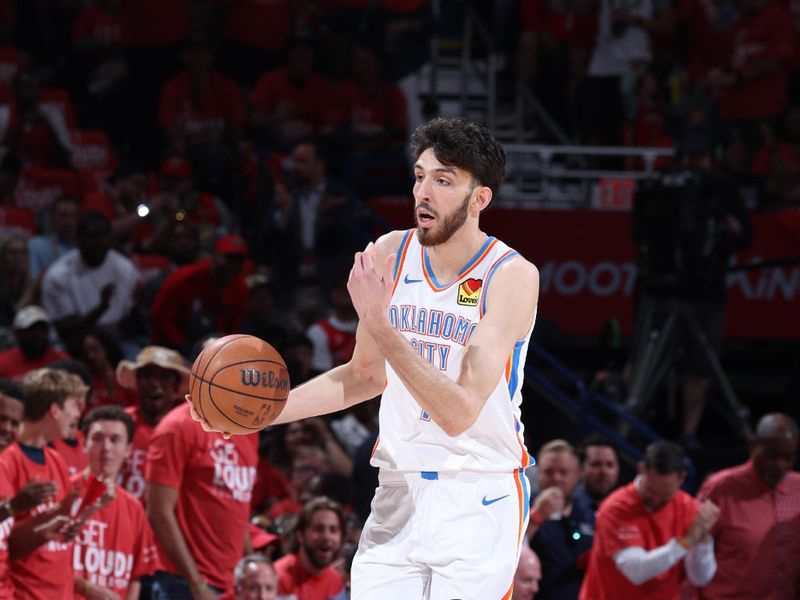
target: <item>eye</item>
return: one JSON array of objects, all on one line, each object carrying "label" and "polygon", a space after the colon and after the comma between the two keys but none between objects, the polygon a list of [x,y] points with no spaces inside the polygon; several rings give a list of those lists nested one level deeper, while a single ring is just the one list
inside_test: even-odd
[{"label": "eye", "polygon": [[417,182],[421,182],[423,178],[424,177],[420,174],[415,174],[415,181]]},{"label": "eye", "polygon": [[447,179],[440,178],[436,180],[438,184],[445,186],[449,185],[449,181],[445,180]]}]

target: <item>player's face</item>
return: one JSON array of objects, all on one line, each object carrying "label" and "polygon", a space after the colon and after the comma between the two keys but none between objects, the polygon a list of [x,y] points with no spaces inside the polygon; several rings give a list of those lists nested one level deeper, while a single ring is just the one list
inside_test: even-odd
[{"label": "player's face", "polygon": [[91,424],[87,433],[86,444],[85,448],[88,456],[89,467],[92,474],[104,478],[116,478],[122,464],[130,450],[126,426],[121,421],[109,420],[98,420]]},{"label": "player's face", "polygon": [[249,563],[237,589],[236,600],[276,600],[277,596],[277,575],[274,569],[264,563]]},{"label": "player's face", "polygon": [[639,493],[642,501],[648,511],[655,512],[662,508],[670,502],[678,491],[684,480],[685,474],[681,473],[670,473],[663,476],[652,469],[646,470],[640,468]]},{"label": "player's face", "polygon": [[414,215],[418,239],[423,246],[433,246],[445,243],[462,228],[469,215],[469,204],[476,190],[474,179],[467,171],[440,163],[430,148],[422,152],[414,167],[415,181],[413,191],[415,202],[415,210]]},{"label": "player's face", "polygon": [[619,465],[616,453],[613,448],[606,446],[587,446],[586,451],[586,456],[583,468],[583,476],[586,489],[594,496],[604,498],[616,487],[619,477]]},{"label": "player's face", "polygon": [[580,470],[577,457],[571,452],[562,452],[547,452],[541,455],[537,472],[539,488],[559,487],[567,499],[571,498],[580,476]]},{"label": "player's face", "polygon": [[22,403],[17,399],[1,394],[0,395],[0,451],[6,448],[9,444],[13,443],[16,439],[23,413],[24,408]]},{"label": "player's face", "polygon": [[300,547],[314,568],[320,570],[330,565],[339,557],[342,543],[342,532],[339,520],[335,512],[325,509],[315,511],[308,525],[304,531],[300,532]]},{"label": "player's face", "polygon": [[177,395],[180,378],[176,371],[164,368],[154,364],[148,364],[136,370],[137,387],[143,412],[148,415],[154,416],[162,414],[171,408]]},{"label": "player's face", "polygon": [[761,479],[771,487],[775,487],[792,468],[797,454],[797,439],[793,437],[780,437],[772,439],[759,440],[753,443],[751,453],[754,469]]}]

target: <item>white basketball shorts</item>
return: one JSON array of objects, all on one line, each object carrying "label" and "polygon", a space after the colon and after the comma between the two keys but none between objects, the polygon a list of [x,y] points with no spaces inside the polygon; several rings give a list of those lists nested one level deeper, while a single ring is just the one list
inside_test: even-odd
[{"label": "white basketball shorts", "polygon": [[369,518],[364,526],[351,574],[353,600],[497,600],[510,598],[513,580],[528,519],[529,483],[523,472],[505,473],[438,473],[434,472],[398,473],[381,471]]}]

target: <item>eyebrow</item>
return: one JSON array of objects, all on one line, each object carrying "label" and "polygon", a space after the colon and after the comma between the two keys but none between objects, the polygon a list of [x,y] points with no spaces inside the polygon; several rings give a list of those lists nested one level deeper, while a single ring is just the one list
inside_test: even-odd
[{"label": "eyebrow", "polygon": [[[448,173],[453,175],[457,175],[456,170],[451,167],[439,167],[431,170],[434,172],[444,173]],[[413,168],[416,169],[425,170],[420,163],[416,163]]]}]

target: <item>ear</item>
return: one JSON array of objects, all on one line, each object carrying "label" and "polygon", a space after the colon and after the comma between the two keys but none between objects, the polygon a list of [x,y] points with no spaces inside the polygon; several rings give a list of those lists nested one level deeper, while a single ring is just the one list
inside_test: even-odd
[{"label": "ear", "polygon": [[474,191],[473,198],[470,203],[477,211],[478,213],[485,209],[490,203],[493,196],[492,191],[489,187],[481,186]]},{"label": "ear", "polygon": [[644,463],[640,461],[640,462],[637,463],[637,474],[641,476],[645,473],[645,468]]},{"label": "ear", "polygon": [[687,470],[686,472],[685,470],[680,472],[679,477],[679,487],[682,487],[687,475]]},{"label": "ear", "polygon": [[63,409],[55,402],[53,402],[50,406],[48,410],[49,415],[55,419],[56,418],[60,415]]}]

